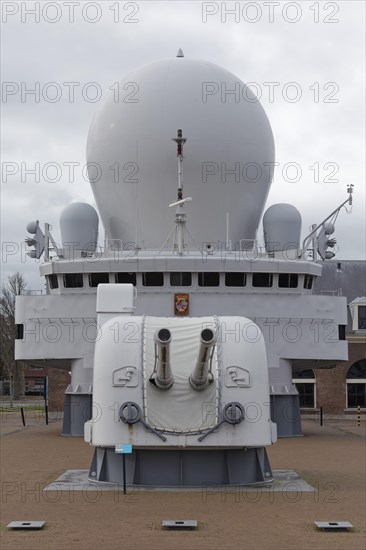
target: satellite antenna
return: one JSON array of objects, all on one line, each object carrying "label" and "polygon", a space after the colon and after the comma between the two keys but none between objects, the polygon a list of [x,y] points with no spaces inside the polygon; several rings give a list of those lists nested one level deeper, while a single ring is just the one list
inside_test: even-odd
[{"label": "satellite antenna", "polygon": [[183,145],[188,140],[182,136],[182,129],[178,129],[176,138],[171,139],[176,142],[177,146],[178,170],[178,179],[177,200],[169,205],[170,208],[177,206],[174,226],[160,250],[159,255],[173,236],[173,254],[176,250],[179,255],[183,255],[184,251],[187,247],[184,236],[186,231],[197,248],[198,248],[192,236],[186,226],[186,214],[183,207],[185,203],[192,201],[192,197],[183,198]]}]

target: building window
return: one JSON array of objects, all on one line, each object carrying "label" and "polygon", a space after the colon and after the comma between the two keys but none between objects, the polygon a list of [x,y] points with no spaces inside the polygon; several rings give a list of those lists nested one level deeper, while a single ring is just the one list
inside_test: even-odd
[{"label": "building window", "polygon": [[189,272],[171,272],[170,275],[170,285],[173,286],[191,286],[192,282],[192,274]]},{"label": "building window", "polygon": [[89,274],[89,286],[92,287],[97,287],[99,284],[104,283],[109,283],[109,274],[107,273],[93,273]]},{"label": "building window", "polygon": [[136,287],[136,273],[130,272],[129,273],[125,272],[115,273],[115,282],[118,283],[127,284],[129,283]]},{"label": "building window", "polygon": [[25,394],[31,396],[39,396],[44,394],[44,378],[32,378],[25,381]]},{"label": "building window", "polygon": [[252,286],[255,287],[265,287],[267,288],[272,287],[273,281],[273,275],[268,273],[253,273],[252,278]]},{"label": "building window", "polygon": [[304,278],[304,289],[310,289],[312,288],[313,280],[313,276],[311,275],[306,274]]},{"label": "building window", "polygon": [[366,306],[362,305],[359,305],[361,306],[358,306],[358,329],[361,330],[366,329]]},{"label": "building window", "polygon": [[362,408],[366,408],[366,359],[361,359],[353,364],[348,371],[347,376],[347,408],[356,408],[359,406]]},{"label": "building window", "polygon": [[298,275],[296,274],[290,274],[280,273],[278,277],[278,286],[281,288],[297,288],[298,284]]},{"label": "building window", "polygon": [[147,273],[142,273],[142,282],[143,286],[163,286],[164,284],[164,273],[158,272],[145,272]]},{"label": "building window", "polygon": [[246,284],[246,275],[245,273],[237,272],[228,272],[230,273],[225,273],[225,286],[232,287],[244,287]]},{"label": "building window", "polygon": [[83,274],[77,273],[75,274],[65,274],[63,275],[64,287],[67,288],[79,288],[83,287]]},{"label": "building window", "polygon": [[308,369],[296,374],[296,378],[293,379],[293,383],[295,384],[298,391],[299,395],[300,408],[313,409],[316,407],[316,382],[314,373],[312,369]]},{"label": "building window", "polygon": [[55,289],[59,287],[58,282],[58,278],[57,274],[52,274],[48,276],[48,280],[50,289]]},{"label": "building window", "polygon": [[198,285],[204,287],[215,287],[219,286],[220,282],[220,275],[219,273],[211,272],[202,272],[198,273]]}]

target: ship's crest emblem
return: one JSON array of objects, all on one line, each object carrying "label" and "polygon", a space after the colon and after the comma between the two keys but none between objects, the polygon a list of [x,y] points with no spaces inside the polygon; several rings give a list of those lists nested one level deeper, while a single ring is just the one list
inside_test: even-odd
[{"label": "ship's crest emblem", "polygon": [[175,308],[174,306],[175,315],[188,315],[189,311],[189,294],[183,294],[179,293],[174,295],[174,302]]}]

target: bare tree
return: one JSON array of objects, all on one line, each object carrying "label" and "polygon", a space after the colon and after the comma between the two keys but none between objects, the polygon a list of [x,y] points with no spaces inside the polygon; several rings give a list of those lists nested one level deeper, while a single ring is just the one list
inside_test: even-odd
[{"label": "bare tree", "polygon": [[22,274],[18,272],[13,275],[8,277],[8,282],[1,285],[0,305],[1,325],[0,337],[1,341],[1,355],[0,359],[1,373],[1,378],[8,377],[13,381],[13,398],[16,400],[22,396],[24,387],[23,364],[14,360],[14,344],[16,336],[15,311],[15,304],[16,296],[28,292],[28,286]]}]

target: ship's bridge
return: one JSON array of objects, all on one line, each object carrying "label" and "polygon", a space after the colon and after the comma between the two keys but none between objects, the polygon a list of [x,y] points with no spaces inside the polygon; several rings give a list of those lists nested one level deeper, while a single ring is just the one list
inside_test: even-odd
[{"label": "ship's bridge", "polygon": [[288,260],[242,251],[222,251],[211,254],[197,252],[181,257],[165,252],[133,251],[120,251],[71,260],[56,260],[40,266],[41,274],[45,276],[51,294],[95,293],[99,283],[132,283],[137,289],[138,293],[167,293],[181,291],[196,293],[227,293],[240,294],[255,293],[294,294],[312,294],[314,278],[321,275],[321,265],[307,261]]}]

